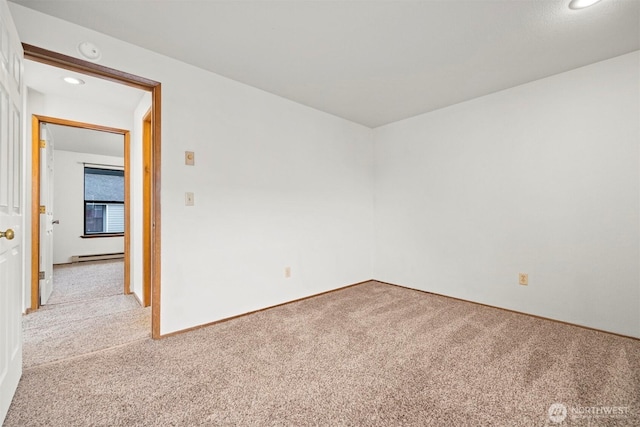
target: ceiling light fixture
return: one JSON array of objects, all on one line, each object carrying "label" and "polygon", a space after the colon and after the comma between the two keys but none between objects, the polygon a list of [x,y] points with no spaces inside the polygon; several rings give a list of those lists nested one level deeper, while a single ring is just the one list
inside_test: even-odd
[{"label": "ceiling light fixture", "polygon": [[599,2],[601,0],[572,0],[569,4],[569,8],[574,10],[581,9],[591,6]]},{"label": "ceiling light fixture", "polygon": [[86,83],[82,80],[74,77],[64,77],[63,80],[68,83],[74,85],[82,85]]}]

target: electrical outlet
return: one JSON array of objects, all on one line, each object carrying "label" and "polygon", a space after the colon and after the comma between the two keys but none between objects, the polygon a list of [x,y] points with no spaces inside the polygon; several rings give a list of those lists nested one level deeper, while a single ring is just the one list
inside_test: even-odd
[{"label": "electrical outlet", "polygon": [[194,193],[192,192],[186,192],[185,195],[185,206],[194,206]]},{"label": "electrical outlet", "polygon": [[522,285],[528,285],[528,274],[524,273],[519,273],[519,284]]},{"label": "electrical outlet", "polygon": [[193,166],[194,164],[194,152],[189,151],[185,151],[185,165],[188,165]]},{"label": "electrical outlet", "polygon": [[291,267],[285,267],[285,272],[284,270],[285,278],[290,278],[291,276]]}]

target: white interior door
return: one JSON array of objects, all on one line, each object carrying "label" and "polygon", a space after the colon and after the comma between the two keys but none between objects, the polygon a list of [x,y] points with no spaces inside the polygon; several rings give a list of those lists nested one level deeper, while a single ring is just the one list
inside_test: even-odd
[{"label": "white interior door", "polygon": [[40,214],[40,254],[39,269],[40,273],[39,286],[39,290],[40,304],[46,304],[52,292],[53,288],[53,205],[54,159],[54,146],[53,135],[48,131],[46,123],[42,123],[40,131],[40,205],[41,209]]},{"label": "white interior door", "polygon": [[21,114],[23,102],[24,88],[22,83],[23,53],[16,30],[11,18],[6,0],[0,0],[0,237],[0,421],[4,420],[22,372],[22,332],[21,327],[22,287],[22,255],[24,239],[23,226],[22,171]]}]

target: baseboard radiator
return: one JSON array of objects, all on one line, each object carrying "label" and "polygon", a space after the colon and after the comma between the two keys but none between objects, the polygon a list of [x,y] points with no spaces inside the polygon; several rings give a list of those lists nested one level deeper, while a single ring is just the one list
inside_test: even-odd
[{"label": "baseboard radiator", "polygon": [[90,261],[108,260],[113,259],[124,259],[124,253],[112,253],[110,254],[106,254],[84,255],[77,255],[71,257],[72,263],[76,263]]}]

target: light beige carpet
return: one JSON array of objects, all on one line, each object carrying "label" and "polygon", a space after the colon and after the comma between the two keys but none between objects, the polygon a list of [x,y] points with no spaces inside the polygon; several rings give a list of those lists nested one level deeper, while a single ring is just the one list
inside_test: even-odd
[{"label": "light beige carpet", "polygon": [[[5,426],[218,426],[398,426],[548,426],[564,414],[563,426],[640,426],[640,341],[634,340],[373,282],[246,316],[220,324],[157,341],[145,340],[78,358],[26,370],[6,419]],[[594,414],[604,408],[617,408],[615,414]]]},{"label": "light beige carpet", "polygon": [[98,261],[58,265],[54,266],[54,289],[45,307],[57,304],[123,294],[124,284],[124,260],[108,260],[106,261]]},{"label": "light beige carpet", "polygon": [[27,369],[32,367],[89,353],[142,339],[148,339],[150,335],[150,308],[143,309],[133,295],[123,295],[123,277],[124,273],[122,260],[92,262],[55,266],[54,271],[54,290],[47,304],[37,311],[23,317],[23,367]]}]

